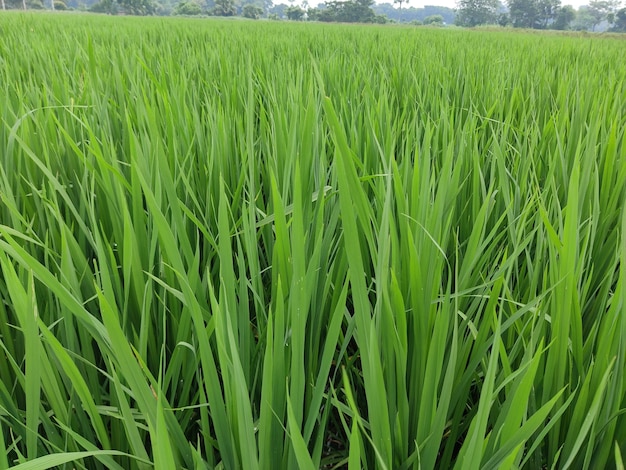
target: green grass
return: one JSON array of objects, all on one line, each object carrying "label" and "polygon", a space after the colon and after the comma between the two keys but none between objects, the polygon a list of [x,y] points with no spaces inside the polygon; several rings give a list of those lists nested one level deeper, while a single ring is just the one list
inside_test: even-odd
[{"label": "green grass", "polygon": [[196,468],[579,469],[622,468],[626,442],[626,70],[623,41],[614,39],[408,28],[122,18],[8,13],[0,18],[0,468]]}]

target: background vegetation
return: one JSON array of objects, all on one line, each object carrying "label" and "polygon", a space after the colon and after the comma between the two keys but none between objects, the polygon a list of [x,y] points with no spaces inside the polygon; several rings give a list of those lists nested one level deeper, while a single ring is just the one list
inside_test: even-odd
[{"label": "background vegetation", "polygon": [[455,23],[460,26],[472,27],[484,24],[497,24],[501,26],[511,26],[517,28],[566,30],[570,29],[577,30],[626,32],[626,9],[619,0],[590,0],[589,4],[582,6],[576,11],[571,5],[562,5],[561,0],[507,0],[506,5],[498,0],[457,0],[458,8]]},{"label": "background vegetation", "polygon": [[442,26],[455,24],[464,27],[473,27],[485,25],[531,29],[569,30],[603,32],[626,32],[626,7],[618,0],[593,0],[577,9],[558,0],[457,0],[457,9],[442,6],[426,5],[422,7],[411,7],[406,0],[395,0],[391,3],[376,3],[372,0],[330,0],[313,4],[306,0],[274,4],[272,0],[0,0],[1,10],[16,9],[86,10],[96,13],[135,15],[220,16],[225,17],[238,16],[256,20],[262,18],[278,20],[360,23],[409,23],[416,25]]},{"label": "background vegetation", "polygon": [[0,468],[23,468],[333,468],[620,468],[625,447],[626,237],[626,68],[621,40],[405,28],[10,14],[0,17]]}]

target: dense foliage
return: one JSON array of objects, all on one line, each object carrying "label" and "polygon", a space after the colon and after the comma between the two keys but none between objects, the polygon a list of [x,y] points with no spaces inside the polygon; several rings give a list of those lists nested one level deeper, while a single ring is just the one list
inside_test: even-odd
[{"label": "dense foliage", "polygon": [[451,30],[67,15],[0,15],[0,468],[33,460],[41,468],[309,468],[564,468],[591,469],[616,468],[626,443],[626,67],[621,40]]},{"label": "dense foliage", "polygon": [[507,9],[497,0],[457,0],[458,9],[455,21],[458,25],[471,27],[486,24],[498,24],[502,26],[511,26],[520,28],[567,30],[567,29],[599,31],[609,30],[615,32],[626,31],[620,20],[620,12],[626,13],[626,8],[620,9],[620,0],[590,0],[589,5],[581,6],[578,11],[569,5],[562,5],[560,0],[506,0]]},{"label": "dense foliage", "polygon": [[385,16],[390,20],[401,22],[424,21],[427,17],[435,15],[442,15],[445,24],[454,24],[455,14],[454,9],[448,7],[427,5],[422,7],[404,6],[401,8],[396,8],[390,3],[375,3],[372,8],[376,14]]},{"label": "dense foliage", "polygon": [[501,6],[500,0],[458,0],[457,3],[458,8],[455,20],[457,25],[467,27],[472,27],[484,24],[496,24],[498,19],[498,11]]},{"label": "dense foliage", "polygon": [[456,25],[466,27],[474,27],[484,25],[495,25],[522,28],[564,30],[586,30],[602,32],[626,32],[626,8],[622,7],[620,0],[590,0],[589,4],[576,9],[569,5],[561,5],[561,0],[508,0],[504,3],[498,0],[457,0],[457,10],[441,6],[426,5],[418,8],[407,6],[405,0],[395,0],[391,3],[375,3],[371,0],[329,0],[313,6],[306,0],[296,4],[274,3],[270,0],[0,0],[0,9],[49,9],[60,10],[75,9],[99,13],[143,16],[148,15],[167,16],[171,15],[194,16],[239,16],[250,19],[266,18],[276,20],[337,22],[356,23],[410,23],[414,25]]}]

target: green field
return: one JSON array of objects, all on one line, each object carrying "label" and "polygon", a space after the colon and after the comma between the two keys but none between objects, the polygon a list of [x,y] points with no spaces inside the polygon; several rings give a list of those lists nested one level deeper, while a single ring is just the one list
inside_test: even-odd
[{"label": "green field", "polygon": [[10,13],[0,15],[0,468],[223,469],[361,468],[376,469],[623,469],[626,441],[626,41],[616,38],[380,26],[360,26]]}]

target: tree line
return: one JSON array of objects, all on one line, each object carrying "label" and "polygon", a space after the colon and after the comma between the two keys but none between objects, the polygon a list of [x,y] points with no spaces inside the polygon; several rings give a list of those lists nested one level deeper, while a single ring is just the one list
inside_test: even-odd
[{"label": "tree line", "polygon": [[171,15],[190,16],[240,16],[253,19],[264,17],[276,20],[280,19],[354,23],[411,22],[415,24],[431,24],[435,25],[454,22],[454,10],[446,7],[428,6],[421,8],[395,8],[393,3],[374,4],[374,0],[329,0],[312,6],[305,0],[300,4],[295,4],[294,0],[290,0],[289,4],[273,4],[272,0],[0,0],[1,9],[42,9],[63,10],[70,9],[115,15],[119,14],[130,15],[156,15],[167,16]]},{"label": "tree line", "polygon": [[566,30],[570,29],[595,31],[602,26],[602,30],[618,32],[626,32],[626,8],[620,6],[620,0],[591,0],[587,6],[583,6],[576,10],[571,5],[562,5],[560,0],[508,0],[505,5],[498,0],[457,0],[458,7],[455,22],[458,26],[471,27],[490,24],[520,28]]},{"label": "tree line", "polygon": [[436,25],[453,24],[464,27],[474,27],[482,25],[494,25],[533,29],[578,30],[626,32],[626,7],[621,6],[620,0],[590,0],[589,4],[576,10],[571,5],[562,5],[560,0],[506,0],[506,4],[499,0],[457,0],[457,10],[438,6],[426,6],[422,8],[402,7],[407,0],[395,0],[391,3],[375,4],[373,0],[328,0],[313,7],[305,0],[300,4],[295,4],[295,0],[289,0],[290,4],[273,4],[272,0],[0,0],[0,8],[41,9],[64,10],[69,8],[109,14],[152,15],[178,15],[189,16],[202,15],[225,16],[240,16],[253,19],[264,17],[271,19],[280,19],[356,23],[376,23],[399,22]]}]

